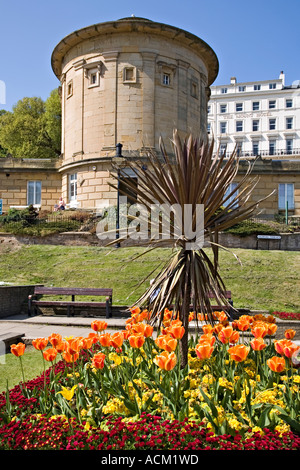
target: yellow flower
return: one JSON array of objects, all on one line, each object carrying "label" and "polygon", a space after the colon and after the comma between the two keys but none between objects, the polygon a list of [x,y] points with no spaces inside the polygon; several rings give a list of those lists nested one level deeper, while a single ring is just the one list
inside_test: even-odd
[{"label": "yellow flower", "polygon": [[77,385],[74,385],[71,390],[67,389],[67,388],[62,386],[62,391],[57,392],[57,394],[61,393],[65,399],[69,401],[73,398],[75,391],[75,390],[77,387]]},{"label": "yellow flower", "polygon": [[242,425],[243,424],[238,421],[238,420],[234,418],[230,418],[228,421],[229,424],[232,429],[237,430],[237,431],[241,429]]},{"label": "yellow flower", "polygon": [[282,433],[290,432],[290,426],[285,423],[284,424],[278,425],[275,427],[275,429],[278,433],[279,432],[280,435],[284,434]]},{"label": "yellow flower", "polygon": [[116,365],[120,365],[122,362],[122,358],[116,353],[113,352],[109,354],[109,359],[113,361]]},{"label": "yellow flower", "polygon": [[255,432],[259,432],[261,436],[265,434],[264,433],[262,429],[260,427],[256,426],[252,428],[252,432],[255,433]]},{"label": "yellow flower", "polygon": [[89,422],[87,421],[84,427],[84,430],[87,431],[89,430],[91,426]]}]

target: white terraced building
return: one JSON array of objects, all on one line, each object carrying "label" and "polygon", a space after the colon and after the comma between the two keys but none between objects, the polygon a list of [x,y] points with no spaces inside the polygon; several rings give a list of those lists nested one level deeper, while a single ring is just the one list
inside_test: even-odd
[{"label": "white terraced building", "polygon": [[208,132],[214,136],[216,149],[230,153],[237,147],[241,157],[249,158],[257,156],[274,159],[300,159],[300,80],[295,81],[291,86],[285,86],[285,73],[281,72],[278,79],[250,82],[239,83],[236,78],[232,77],[230,83],[226,85],[211,86],[211,95],[208,105]]}]

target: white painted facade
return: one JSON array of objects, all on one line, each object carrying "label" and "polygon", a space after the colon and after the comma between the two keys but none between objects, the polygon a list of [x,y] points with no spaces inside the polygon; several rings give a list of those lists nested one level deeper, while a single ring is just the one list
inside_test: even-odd
[{"label": "white painted facade", "polygon": [[285,86],[285,73],[281,72],[279,78],[272,80],[238,83],[235,77],[232,77],[230,83],[226,85],[211,86],[211,95],[208,105],[208,132],[215,138],[215,150],[219,149],[231,153],[235,147],[239,148],[241,157],[250,158],[259,155],[264,158],[281,159],[299,159],[300,151],[300,80],[295,81],[291,86]]}]

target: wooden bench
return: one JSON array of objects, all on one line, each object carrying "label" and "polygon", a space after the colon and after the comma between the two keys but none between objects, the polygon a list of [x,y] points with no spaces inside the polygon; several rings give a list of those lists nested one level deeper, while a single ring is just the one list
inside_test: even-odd
[{"label": "wooden bench", "polygon": [[[211,305],[212,310],[215,311],[225,311],[229,313],[233,304],[232,298],[231,295],[231,291],[225,291],[223,294],[228,301],[229,303],[229,305],[221,305],[223,306],[215,305]],[[209,295],[209,298],[214,298],[214,296],[211,292]]]},{"label": "wooden bench", "polygon": [[23,342],[22,339],[25,335],[24,333],[8,332],[7,333],[1,334],[0,337],[0,344],[4,344],[4,348],[0,347],[0,354],[10,352],[10,347],[12,344],[16,344],[20,342]]},{"label": "wooden bench", "polygon": [[[233,303],[231,295],[231,291],[227,291],[223,292],[223,295],[228,299],[229,305],[211,305],[212,310],[215,311],[224,311],[228,313],[230,317],[232,317],[233,309]],[[210,293],[209,296],[210,299],[213,299],[214,297],[213,293]],[[190,305],[190,310],[193,311],[193,305]],[[175,306],[171,306],[172,309]]]},{"label": "wooden bench", "polygon": [[[106,314],[106,318],[110,318],[112,315],[112,289],[102,288],[86,288],[42,287],[36,286],[34,289],[34,293],[28,297],[28,316],[31,316],[36,313],[38,307],[67,307],[67,316],[74,316],[74,307],[85,309],[96,308],[101,308],[105,307]],[[106,297],[105,302],[91,301],[79,301],[75,300],[75,296],[95,296]],[[71,300],[47,300],[42,296],[71,296]]]}]

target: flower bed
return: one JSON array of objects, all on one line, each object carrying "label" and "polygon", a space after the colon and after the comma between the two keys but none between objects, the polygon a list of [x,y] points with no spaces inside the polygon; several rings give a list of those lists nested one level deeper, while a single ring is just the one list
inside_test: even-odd
[{"label": "flower bed", "polygon": [[274,316],[280,318],[278,319],[287,320],[300,320],[300,313],[288,312],[280,312],[276,311],[272,313]]},{"label": "flower bed", "polygon": [[33,346],[40,350],[45,372],[34,380],[26,381],[22,366],[25,345],[20,343],[11,347],[12,353],[19,358],[23,379],[20,384],[0,395],[0,449],[119,450],[265,450],[300,449],[299,348],[292,340],[294,332],[288,329],[283,339],[273,341],[272,337],[276,332],[276,321],[274,316],[244,316],[230,325],[224,312],[217,313],[215,325],[203,324],[201,334],[189,339],[188,366],[181,367],[179,342],[185,332],[180,321],[173,318],[173,312],[164,311],[163,328],[154,335],[152,326],[147,323],[148,312],[134,309],[122,332],[108,333],[106,321],[97,320],[91,323],[92,330],[87,337],[63,338],[56,334],[33,341]]}]

